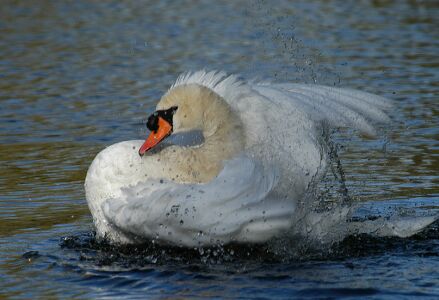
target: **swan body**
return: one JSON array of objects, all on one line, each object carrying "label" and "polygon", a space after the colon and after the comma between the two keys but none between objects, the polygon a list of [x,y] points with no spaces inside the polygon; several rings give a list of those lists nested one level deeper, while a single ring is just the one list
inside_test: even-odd
[{"label": "swan body", "polygon": [[306,194],[324,174],[327,166],[327,154],[323,131],[327,127],[350,127],[370,135],[375,134],[374,124],[389,122],[386,112],[391,106],[390,101],[380,96],[353,90],[316,85],[245,82],[232,75],[228,76],[221,72],[198,72],[181,75],[157,104],[157,111],[162,112],[174,108],[172,136],[198,130],[202,133],[203,142],[193,146],[170,145],[153,149],[141,157],[138,152],[144,142],[140,140],[126,141],[109,146],[98,154],[89,168],[85,182],[86,196],[98,235],[117,243],[138,243],[150,238],[161,242],[189,246],[195,246],[234,242],[263,242],[289,231],[297,222],[299,208],[306,204]]}]

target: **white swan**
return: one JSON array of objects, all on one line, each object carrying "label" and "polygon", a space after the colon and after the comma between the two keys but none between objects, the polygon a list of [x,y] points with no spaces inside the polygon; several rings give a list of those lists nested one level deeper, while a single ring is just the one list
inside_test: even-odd
[{"label": "white swan", "polygon": [[[148,120],[148,127],[153,131],[146,141],[127,141],[110,146],[98,154],[89,168],[85,183],[86,198],[94,220],[98,236],[104,236],[117,243],[134,243],[149,239],[189,246],[207,245],[232,242],[264,242],[277,235],[289,231],[296,220],[295,215],[306,192],[324,174],[327,162],[325,146],[322,136],[323,123],[336,127],[349,126],[369,134],[374,134],[373,124],[390,121],[384,111],[392,106],[387,99],[368,93],[345,89],[314,85],[292,84],[276,84],[245,82],[234,76],[227,76],[223,73],[199,71],[180,76],[157,105],[157,110]],[[203,140],[198,145],[190,146],[171,145],[160,149],[158,144],[170,134],[175,135],[189,131],[202,131]]]}]

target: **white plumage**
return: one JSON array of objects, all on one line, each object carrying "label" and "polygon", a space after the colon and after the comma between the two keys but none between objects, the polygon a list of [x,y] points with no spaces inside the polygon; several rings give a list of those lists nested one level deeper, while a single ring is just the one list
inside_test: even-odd
[{"label": "white plumage", "polygon": [[[198,72],[181,75],[159,103],[157,107],[163,110],[174,97],[173,93],[193,85],[205,87],[220,97],[231,110],[230,116],[225,114],[200,111],[212,117],[204,118],[202,130],[209,127],[210,133],[203,132],[207,140],[219,133],[218,127],[211,130],[209,122],[221,124],[229,123],[229,118],[238,118],[242,127],[243,137],[241,151],[223,161],[220,169],[211,180],[203,181],[203,173],[193,182],[175,179],[179,169],[171,164],[180,158],[169,149],[188,151],[186,147],[173,146],[140,158],[138,150],[143,141],[127,141],[110,146],[99,153],[89,168],[85,184],[87,200],[93,216],[98,235],[120,243],[140,242],[149,239],[187,246],[195,246],[234,242],[264,242],[276,236],[291,231],[300,232],[305,229],[293,228],[304,215],[298,215],[298,206],[306,199],[305,195],[326,172],[327,154],[324,138],[322,134],[324,126],[341,127],[351,127],[368,134],[375,134],[374,124],[390,121],[385,112],[391,105],[390,101],[382,97],[359,91],[315,85],[245,82],[232,75],[228,76],[221,72]],[[221,157],[220,144],[205,157]],[[204,100],[188,99],[184,103],[197,108]],[[203,160],[200,165],[209,165],[209,161]],[[195,151],[201,151],[200,145],[193,147]],[[224,136],[217,139],[222,141],[228,137]]]}]

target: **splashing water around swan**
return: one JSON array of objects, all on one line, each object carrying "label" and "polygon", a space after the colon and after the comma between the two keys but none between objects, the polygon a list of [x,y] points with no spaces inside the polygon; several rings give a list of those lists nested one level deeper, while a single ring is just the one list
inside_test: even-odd
[{"label": "splashing water around swan", "polygon": [[[314,85],[246,82],[220,72],[199,71],[180,76],[158,103],[157,110],[148,120],[147,126],[152,132],[146,141],[127,141],[112,145],[98,154],[89,168],[85,183],[86,196],[99,237],[105,237],[115,243],[140,243],[148,240],[192,247],[232,243],[262,243],[278,237],[288,240],[292,237],[325,244],[341,240],[348,234],[365,233],[380,236],[410,236],[436,220],[438,216],[414,216],[402,218],[378,218],[374,220],[355,220],[352,216],[355,207],[342,203],[324,211],[316,210],[316,187],[326,172],[330,156],[327,128],[349,127],[370,135],[375,135],[374,125],[390,121],[385,111],[391,108],[390,100],[371,94],[353,90]],[[186,141],[191,135],[187,132],[201,132],[200,140],[193,145]],[[181,138],[183,145],[166,143],[169,135]]]}]

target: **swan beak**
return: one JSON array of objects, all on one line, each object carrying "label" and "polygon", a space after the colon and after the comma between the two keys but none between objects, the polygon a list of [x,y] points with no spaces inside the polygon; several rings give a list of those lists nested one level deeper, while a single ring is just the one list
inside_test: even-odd
[{"label": "swan beak", "polygon": [[158,128],[156,131],[152,131],[139,150],[139,155],[142,156],[148,151],[157,145],[168,136],[172,133],[172,125],[161,117],[158,117]]}]

